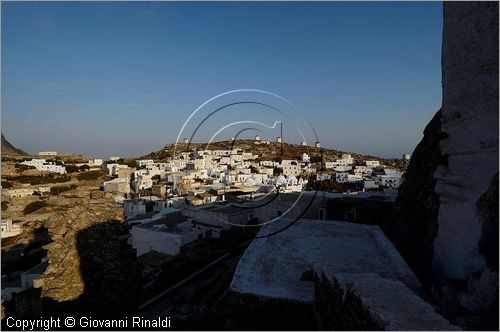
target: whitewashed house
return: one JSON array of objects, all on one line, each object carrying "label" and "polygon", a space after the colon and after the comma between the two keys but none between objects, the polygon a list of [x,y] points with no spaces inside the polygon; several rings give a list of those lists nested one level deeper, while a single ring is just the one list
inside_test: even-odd
[{"label": "whitewashed house", "polygon": [[108,181],[107,181],[103,183],[104,191],[107,192],[115,192],[123,194],[129,194],[131,190],[129,180],[126,178],[115,178],[115,179]]},{"label": "whitewashed house", "polygon": [[1,221],[1,238],[5,238],[15,236],[21,233],[22,231],[22,226],[19,224],[13,224],[12,220],[8,219],[6,219]]},{"label": "whitewashed house", "polygon": [[136,161],[138,165],[138,166],[143,167],[149,166],[154,164],[154,161],[150,159],[148,160],[138,160]]},{"label": "whitewashed house", "polygon": [[193,222],[193,218],[185,216],[180,212],[173,212],[153,221],[133,226],[131,232],[132,246],[136,251],[136,255],[140,256],[151,251],[155,251],[173,256],[177,255],[180,251],[181,247],[198,239],[203,237],[204,234],[200,227],[196,226]]},{"label": "whitewashed house", "polygon": [[335,175],[335,179],[337,183],[346,183],[348,182],[348,178],[349,174],[344,172],[337,172]]},{"label": "whitewashed house", "polygon": [[370,168],[380,167],[378,166],[380,166],[380,162],[377,160],[366,160],[365,163],[366,166]]},{"label": "whitewashed house", "polygon": [[34,189],[28,188],[19,188],[17,189],[11,189],[6,191],[7,195],[10,197],[15,198],[13,197],[18,198],[27,197],[33,195],[34,191]]}]

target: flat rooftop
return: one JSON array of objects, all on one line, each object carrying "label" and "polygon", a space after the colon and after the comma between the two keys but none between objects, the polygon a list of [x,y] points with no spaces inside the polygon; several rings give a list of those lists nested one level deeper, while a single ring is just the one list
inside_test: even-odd
[{"label": "flat rooftop", "polygon": [[149,222],[134,226],[140,228],[153,230],[161,232],[180,233],[185,232],[185,229],[178,226],[181,224],[193,218],[191,218],[183,215],[181,211],[177,211],[165,215],[159,218],[153,220]]},{"label": "flat rooftop", "polygon": [[[301,280],[302,274],[316,266],[320,266],[330,273],[375,273],[385,278],[401,281],[410,288],[415,289],[420,288],[420,283],[389,240],[385,236],[378,226],[357,224],[337,221],[309,219],[302,219],[287,229],[274,235],[254,240],[245,252],[239,263],[230,287],[231,290],[240,293],[305,302],[312,302],[314,297],[314,286],[313,282]],[[259,236],[278,231],[294,220],[284,218],[265,225],[259,230]]]}]

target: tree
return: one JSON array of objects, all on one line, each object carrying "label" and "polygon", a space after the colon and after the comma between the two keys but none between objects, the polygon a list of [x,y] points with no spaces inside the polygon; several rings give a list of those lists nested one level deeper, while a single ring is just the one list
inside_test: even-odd
[{"label": "tree", "polygon": [[273,175],[276,176],[277,176],[283,173],[283,169],[281,168],[275,167],[273,170]]}]

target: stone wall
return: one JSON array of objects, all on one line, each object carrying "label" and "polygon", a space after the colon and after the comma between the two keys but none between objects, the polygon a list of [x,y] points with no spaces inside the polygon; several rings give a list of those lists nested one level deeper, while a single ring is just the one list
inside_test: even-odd
[{"label": "stone wall", "polygon": [[326,274],[319,268],[314,272],[315,290],[314,310],[319,330],[385,330],[392,331],[459,330],[456,326],[452,325],[436,312],[436,308],[422,299],[412,291],[401,281],[383,277],[376,273],[342,273]]},{"label": "stone wall", "polygon": [[52,208],[53,212],[44,223],[53,242],[46,245],[48,262],[48,266],[41,278],[35,281],[34,287],[40,288],[44,314],[49,315],[67,314],[80,315],[90,314],[95,317],[102,316],[118,316],[132,313],[141,301],[141,269],[135,257],[135,253],[127,243],[128,229],[123,219],[123,211],[109,195],[97,190],[91,191],[80,189],[65,192],[57,197],[57,207]]}]

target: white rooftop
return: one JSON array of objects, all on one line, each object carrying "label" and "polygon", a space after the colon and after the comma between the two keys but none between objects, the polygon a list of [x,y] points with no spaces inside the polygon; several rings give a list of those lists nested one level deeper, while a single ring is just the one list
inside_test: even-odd
[{"label": "white rooftop", "polygon": [[[301,280],[303,273],[317,265],[330,273],[376,273],[382,277],[401,281],[411,288],[420,288],[420,283],[401,257],[393,245],[385,236],[378,226],[366,225],[327,220],[301,219],[286,230],[271,236],[254,240],[243,255],[239,263],[230,287],[232,291],[267,297],[288,299],[305,302],[313,302],[314,288],[313,282]],[[265,225],[258,231],[260,236],[280,230],[294,220],[284,218]]]}]

